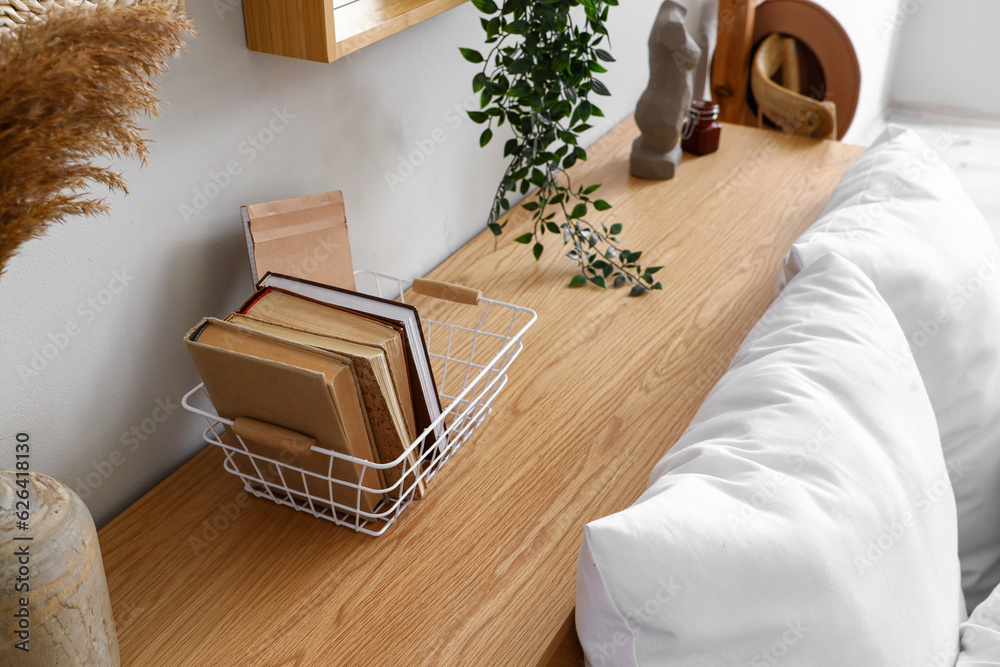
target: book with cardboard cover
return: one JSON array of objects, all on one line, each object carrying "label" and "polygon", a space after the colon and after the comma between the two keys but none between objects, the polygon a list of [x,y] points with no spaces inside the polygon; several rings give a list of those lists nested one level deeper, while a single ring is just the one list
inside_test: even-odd
[{"label": "book with cardboard cover", "polygon": [[[411,391],[413,398],[417,434],[422,433],[441,415],[442,410],[417,309],[411,305],[286,275],[271,272],[264,276],[257,285],[261,289],[269,287],[293,293],[306,298],[393,325],[403,331]],[[442,450],[446,448],[443,424],[439,423],[428,436],[424,444],[425,450],[436,441],[437,447]]]},{"label": "book with cardboard cover", "polygon": [[[255,318],[250,315],[234,313],[225,320],[250,329],[331,352],[351,364],[358,381],[361,401],[367,415],[378,463],[388,463],[401,458],[412,440],[408,433],[396,391],[392,383],[384,351],[380,348],[313,333],[308,331]],[[415,452],[410,452],[405,467],[409,472],[401,487],[389,493],[397,496],[416,483],[415,498],[422,497],[425,482],[416,479],[417,457]],[[397,484],[404,471],[404,463],[383,471],[387,490]]]},{"label": "book with cardboard cover", "polygon": [[[208,317],[185,336],[185,342],[219,415],[230,420],[245,418],[314,438],[319,448],[370,461],[375,460],[351,367],[330,353]],[[356,489],[358,484],[371,489],[384,488],[384,482],[375,470],[354,462],[313,452],[298,456],[243,437],[250,456],[235,454],[232,458],[241,474],[263,478],[271,492],[286,487],[298,503],[311,501],[318,505],[331,495],[335,503],[371,513],[383,497],[379,494]],[[260,456],[315,473],[320,477],[305,474],[269,463]],[[227,426],[225,436],[231,445],[242,450],[231,427]],[[327,482],[327,476],[346,483]]]}]

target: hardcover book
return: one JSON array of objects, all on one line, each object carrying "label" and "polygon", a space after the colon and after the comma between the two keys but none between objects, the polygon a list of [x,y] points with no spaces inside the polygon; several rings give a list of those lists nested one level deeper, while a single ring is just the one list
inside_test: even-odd
[{"label": "hardcover book", "polygon": [[[331,353],[212,318],[204,319],[184,339],[218,414],[228,420],[248,419],[315,439],[317,447],[371,462],[376,461],[351,365]],[[359,463],[311,452],[295,454],[243,437],[248,455],[234,454],[231,460],[244,475],[265,480],[268,491],[278,495],[285,488],[296,502],[318,504],[330,496],[337,504],[371,513],[382,499],[380,494],[357,489],[358,485],[373,489],[385,488],[383,476]],[[231,446],[242,449],[230,426],[224,436]],[[316,475],[303,474],[285,466],[292,466]],[[264,458],[279,460],[282,466],[269,462]]]},{"label": "hardcover book", "polygon": [[[442,410],[417,310],[414,306],[289,276],[271,273],[263,277],[257,287],[285,291],[372,320],[391,326],[402,333],[416,428],[416,434],[423,433],[441,414]],[[439,423],[424,441],[425,449],[435,443],[439,450],[444,451],[446,447],[443,423]]]}]

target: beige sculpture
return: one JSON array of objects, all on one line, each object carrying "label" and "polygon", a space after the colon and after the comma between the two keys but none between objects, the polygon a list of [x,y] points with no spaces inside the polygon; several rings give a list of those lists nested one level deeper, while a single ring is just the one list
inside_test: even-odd
[{"label": "beige sculpture", "polygon": [[[0,665],[88,667],[115,667],[120,664],[118,643],[96,530],[89,511],[78,495],[54,479],[32,472],[19,479],[15,470],[2,469],[0,473],[0,585]],[[24,506],[25,501],[29,509],[25,519],[18,516]]]},{"label": "beige sculpture", "polygon": [[638,101],[635,118],[642,134],[633,144],[630,163],[631,173],[637,177],[660,180],[672,178],[681,159],[679,140],[685,118],[690,107],[693,85],[693,73],[702,53],[696,42],[686,32],[684,21],[687,8],[671,0],[665,0],[659,10],[649,39],[650,77],[649,85]]}]

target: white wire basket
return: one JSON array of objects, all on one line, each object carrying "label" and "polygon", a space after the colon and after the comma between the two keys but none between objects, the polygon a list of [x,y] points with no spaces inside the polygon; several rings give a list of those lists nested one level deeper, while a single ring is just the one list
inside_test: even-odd
[{"label": "white wire basket", "polygon": [[[507,383],[510,366],[523,349],[522,335],[536,322],[537,314],[528,308],[480,297],[478,306],[457,306],[447,310],[451,324],[421,316],[421,322],[442,406],[442,414],[392,462],[376,463],[313,445],[308,470],[291,454],[274,450],[273,457],[259,447],[250,448],[232,429],[233,421],[218,416],[202,383],[183,396],[182,405],[187,411],[202,416],[208,424],[203,433],[204,441],[224,449],[226,471],[241,478],[249,493],[375,537],[384,533],[419,495],[421,487],[432,493],[429,483],[491,414],[494,402]],[[372,271],[357,271],[359,291],[404,302],[413,282]],[[332,474],[337,462],[346,462],[361,471],[356,480],[346,480]],[[393,468],[401,472],[394,484],[380,483],[381,471]]]}]

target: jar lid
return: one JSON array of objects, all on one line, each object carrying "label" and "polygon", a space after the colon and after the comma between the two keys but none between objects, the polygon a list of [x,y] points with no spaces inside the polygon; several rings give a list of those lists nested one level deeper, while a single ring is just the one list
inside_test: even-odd
[{"label": "jar lid", "polygon": [[718,104],[707,100],[692,100],[688,115],[693,121],[700,122],[708,122],[717,120],[720,114],[720,108]]}]

